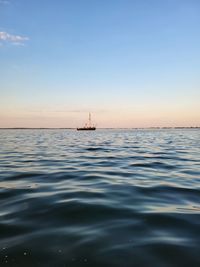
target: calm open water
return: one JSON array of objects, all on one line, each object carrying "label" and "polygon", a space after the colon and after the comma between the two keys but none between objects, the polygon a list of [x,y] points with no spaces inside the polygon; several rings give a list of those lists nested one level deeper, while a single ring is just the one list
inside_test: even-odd
[{"label": "calm open water", "polygon": [[57,267],[72,266],[104,267],[177,266],[200,266],[200,130],[196,129],[154,130],[98,130],[94,132],[78,132],[74,130],[63,130],[0,130],[0,266],[53,266]]}]

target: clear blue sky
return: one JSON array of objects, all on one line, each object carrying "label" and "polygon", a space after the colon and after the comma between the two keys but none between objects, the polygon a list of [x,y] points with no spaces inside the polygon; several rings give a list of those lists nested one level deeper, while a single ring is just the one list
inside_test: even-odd
[{"label": "clear blue sky", "polygon": [[101,127],[127,127],[200,125],[200,0],[194,0],[87,0],[35,0],[31,1],[23,0],[0,0],[0,127],[77,127],[87,116],[87,112],[91,111],[95,122]]}]

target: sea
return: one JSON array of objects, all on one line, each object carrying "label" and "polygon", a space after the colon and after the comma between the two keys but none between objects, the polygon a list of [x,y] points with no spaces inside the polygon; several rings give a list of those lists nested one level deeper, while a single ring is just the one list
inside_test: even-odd
[{"label": "sea", "polygon": [[78,131],[71,129],[0,129],[0,266],[21,267],[71,267],[160,267],[183,266],[200,267],[200,129],[98,129],[94,131]]}]

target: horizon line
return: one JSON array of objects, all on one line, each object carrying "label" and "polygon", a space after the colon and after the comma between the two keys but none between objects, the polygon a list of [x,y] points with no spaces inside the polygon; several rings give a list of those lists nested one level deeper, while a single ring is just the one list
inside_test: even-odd
[{"label": "horizon line", "polygon": [[[200,127],[200,126],[151,126],[149,127],[100,127],[96,129],[199,129]],[[7,129],[69,129],[73,130],[74,129],[78,129],[75,127],[0,127],[0,130]]]}]

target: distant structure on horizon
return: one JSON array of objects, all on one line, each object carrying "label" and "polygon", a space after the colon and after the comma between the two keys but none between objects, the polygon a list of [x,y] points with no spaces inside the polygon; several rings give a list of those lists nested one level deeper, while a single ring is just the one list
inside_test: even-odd
[{"label": "distant structure on horizon", "polygon": [[96,130],[96,127],[94,125],[93,123],[92,125],[91,114],[90,112],[89,115],[88,122],[85,123],[84,127],[77,128],[78,131],[82,131],[86,130],[87,131]]}]

